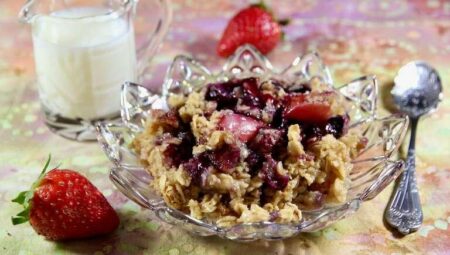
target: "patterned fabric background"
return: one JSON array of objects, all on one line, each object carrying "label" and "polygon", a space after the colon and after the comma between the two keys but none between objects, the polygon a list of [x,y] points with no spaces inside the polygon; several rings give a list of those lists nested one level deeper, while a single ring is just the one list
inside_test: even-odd
[{"label": "patterned fabric background", "polygon": [[[275,66],[285,67],[298,55],[316,49],[331,69],[335,82],[339,85],[366,74],[376,74],[380,82],[382,98],[380,105],[386,114],[389,107],[388,93],[394,76],[400,66],[412,60],[421,59],[431,63],[439,71],[444,87],[444,99],[439,110],[420,122],[417,146],[417,176],[424,208],[424,223],[418,232],[398,239],[383,225],[382,216],[392,189],[392,185],[373,200],[363,204],[358,212],[322,231],[297,236],[283,241],[244,243],[237,243],[214,237],[206,238],[192,236],[175,227],[160,222],[148,211],[141,209],[118,192],[107,178],[109,163],[97,143],[79,143],[63,139],[49,132],[42,121],[35,82],[30,29],[17,21],[17,13],[23,1],[0,0],[0,254],[9,254],[236,254],[450,254],[450,120],[450,2],[445,0],[347,1],[328,0],[268,1],[279,17],[291,18],[291,23],[286,29],[286,39],[268,56]],[[119,213],[122,221],[120,229],[110,236],[84,241],[54,243],[36,235],[29,225],[12,226],[9,218],[21,209],[9,201],[20,191],[26,188],[35,180],[49,152],[53,154],[54,162],[61,162],[63,167],[75,169],[86,175],[105,195]],[[152,62],[149,85],[158,90],[168,64],[176,54],[191,54],[209,67],[217,67],[224,62],[215,55],[216,43],[227,21],[239,9],[247,5],[246,1],[173,0],[174,19],[163,46]]]}]

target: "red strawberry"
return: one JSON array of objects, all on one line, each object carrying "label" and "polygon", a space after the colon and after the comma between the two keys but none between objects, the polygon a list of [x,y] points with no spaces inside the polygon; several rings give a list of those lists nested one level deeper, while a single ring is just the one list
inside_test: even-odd
[{"label": "red strawberry", "polygon": [[50,156],[38,180],[32,185],[31,190],[22,192],[12,201],[23,205],[25,209],[11,220],[14,225],[23,223],[29,220],[31,225],[37,233],[42,235],[51,240],[62,240],[86,238],[109,233],[115,230],[119,224],[119,218],[104,196],[99,191],[88,179],[76,172],[71,170],[66,170],[54,169],[45,174],[50,161]]},{"label": "red strawberry", "polygon": [[317,95],[303,94],[292,96],[288,98],[288,105],[286,109],[284,114],[287,119],[295,120],[310,123],[316,124],[326,122],[331,116],[331,108],[329,103],[327,100],[327,93]]},{"label": "red strawberry", "polygon": [[238,47],[244,44],[253,44],[261,53],[265,54],[271,51],[278,43],[282,37],[282,32],[280,26],[287,24],[287,21],[276,21],[266,7],[262,4],[252,5],[238,12],[229,22],[222,36],[217,48],[218,55],[222,57],[227,57],[233,53]]},{"label": "red strawberry", "polygon": [[223,116],[218,125],[225,130],[229,131],[235,135],[236,135],[239,140],[243,142],[247,142],[255,136],[260,128],[265,125],[262,122],[246,116],[238,114],[228,114]]}]

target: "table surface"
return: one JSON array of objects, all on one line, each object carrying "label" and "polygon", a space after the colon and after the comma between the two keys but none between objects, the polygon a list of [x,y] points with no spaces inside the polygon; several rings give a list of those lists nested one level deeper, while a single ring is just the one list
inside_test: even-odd
[{"label": "table surface", "polygon": [[[395,73],[400,66],[412,60],[421,59],[428,61],[439,71],[444,87],[444,99],[438,110],[420,123],[417,144],[417,175],[424,214],[424,223],[418,232],[402,238],[396,237],[383,226],[382,215],[392,190],[392,185],[371,201],[364,203],[358,212],[322,231],[300,235],[286,240],[269,242],[261,241],[245,244],[226,241],[216,237],[205,238],[192,236],[177,228],[160,222],[148,211],[142,210],[116,190],[107,177],[110,164],[96,143],[81,143],[67,140],[50,133],[42,121],[34,78],[33,54],[29,28],[17,22],[17,14],[22,1],[7,0],[0,3],[0,254],[258,254],[443,254],[450,254],[450,128],[450,2],[444,0],[352,1],[325,1],[313,0],[291,1],[271,1],[278,16],[291,18],[291,23],[286,29],[286,39],[268,56],[276,66],[285,67],[297,55],[312,50],[319,51],[332,72],[337,85],[366,74],[376,74],[379,80],[382,98],[379,102],[383,113],[387,114],[387,95]],[[49,153],[65,168],[75,169],[86,175],[105,195],[119,213],[122,223],[118,231],[109,236],[83,241],[55,243],[38,236],[28,224],[12,226],[9,218],[21,209],[10,201],[18,192],[27,188],[36,177]],[[210,67],[219,66],[223,61],[215,56],[215,45],[228,19],[247,3],[240,1],[181,1],[173,1],[174,19],[164,44],[152,63],[150,85],[159,88],[166,68],[176,54],[191,54]]]}]

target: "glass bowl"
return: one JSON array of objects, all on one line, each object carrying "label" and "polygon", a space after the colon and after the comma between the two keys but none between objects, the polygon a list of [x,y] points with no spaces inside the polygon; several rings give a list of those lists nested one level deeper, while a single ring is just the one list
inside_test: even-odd
[{"label": "glass bowl", "polygon": [[227,61],[220,72],[214,73],[191,58],[184,56],[177,56],[167,71],[161,94],[155,94],[136,84],[128,82],[122,85],[121,106],[121,122],[97,123],[97,138],[107,156],[115,166],[111,168],[110,177],[117,188],[131,200],[155,213],[158,218],[165,222],[176,225],[198,235],[205,236],[216,235],[230,240],[248,241],[260,239],[283,239],[304,232],[318,231],[359,209],[360,203],[372,199],[379,193],[401,173],[403,164],[402,160],[395,160],[390,157],[398,150],[408,126],[408,117],[401,115],[393,115],[385,117],[378,117],[376,112],[378,91],[376,78],[372,76],[361,77],[337,89],[349,103],[350,129],[361,129],[368,142],[367,146],[353,162],[354,166],[350,174],[351,183],[346,202],[340,205],[326,206],[318,210],[302,211],[303,217],[300,222],[285,224],[270,222],[264,222],[241,224],[225,228],[219,227],[213,223],[196,219],[178,210],[169,207],[159,195],[148,186],[152,178],[139,163],[138,158],[128,146],[135,136],[142,131],[150,109],[167,109],[166,98],[172,93],[180,93],[187,94],[210,82],[229,79],[234,77],[241,78],[252,76],[263,77],[280,77],[292,83],[303,83],[317,77],[333,88],[333,83],[329,72],[316,52],[295,58],[291,65],[281,71],[274,69],[269,61],[252,46],[246,45],[239,48]]}]

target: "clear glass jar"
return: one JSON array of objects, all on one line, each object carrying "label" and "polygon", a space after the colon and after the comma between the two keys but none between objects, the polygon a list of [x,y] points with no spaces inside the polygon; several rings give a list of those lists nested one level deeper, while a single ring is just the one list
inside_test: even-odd
[{"label": "clear glass jar", "polygon": [[[98,0],[92,1],[79,0],[73,1],[66,1],[32,0],[27,2],[20,12],[20,19],[32,26],[32,32],[37,81],[41,103],[47,124],[51,130],[64,137],[79,140],[89,140],[96,139],[93,124],[98,121],[116,119],[120,114],[120,94],[121,86],[125,81],[140,82],[151,58],[160,44],[167,31],[171,16],[170,4],[168,0],[139,1],[135,0],[121,1],[116,0],[102,1]],[[135,39],[133,20],[139,17],[135,14],[141,7],[145,8],[145,13],[153,27],[153,34],[147,30],[145,35]]]}]

